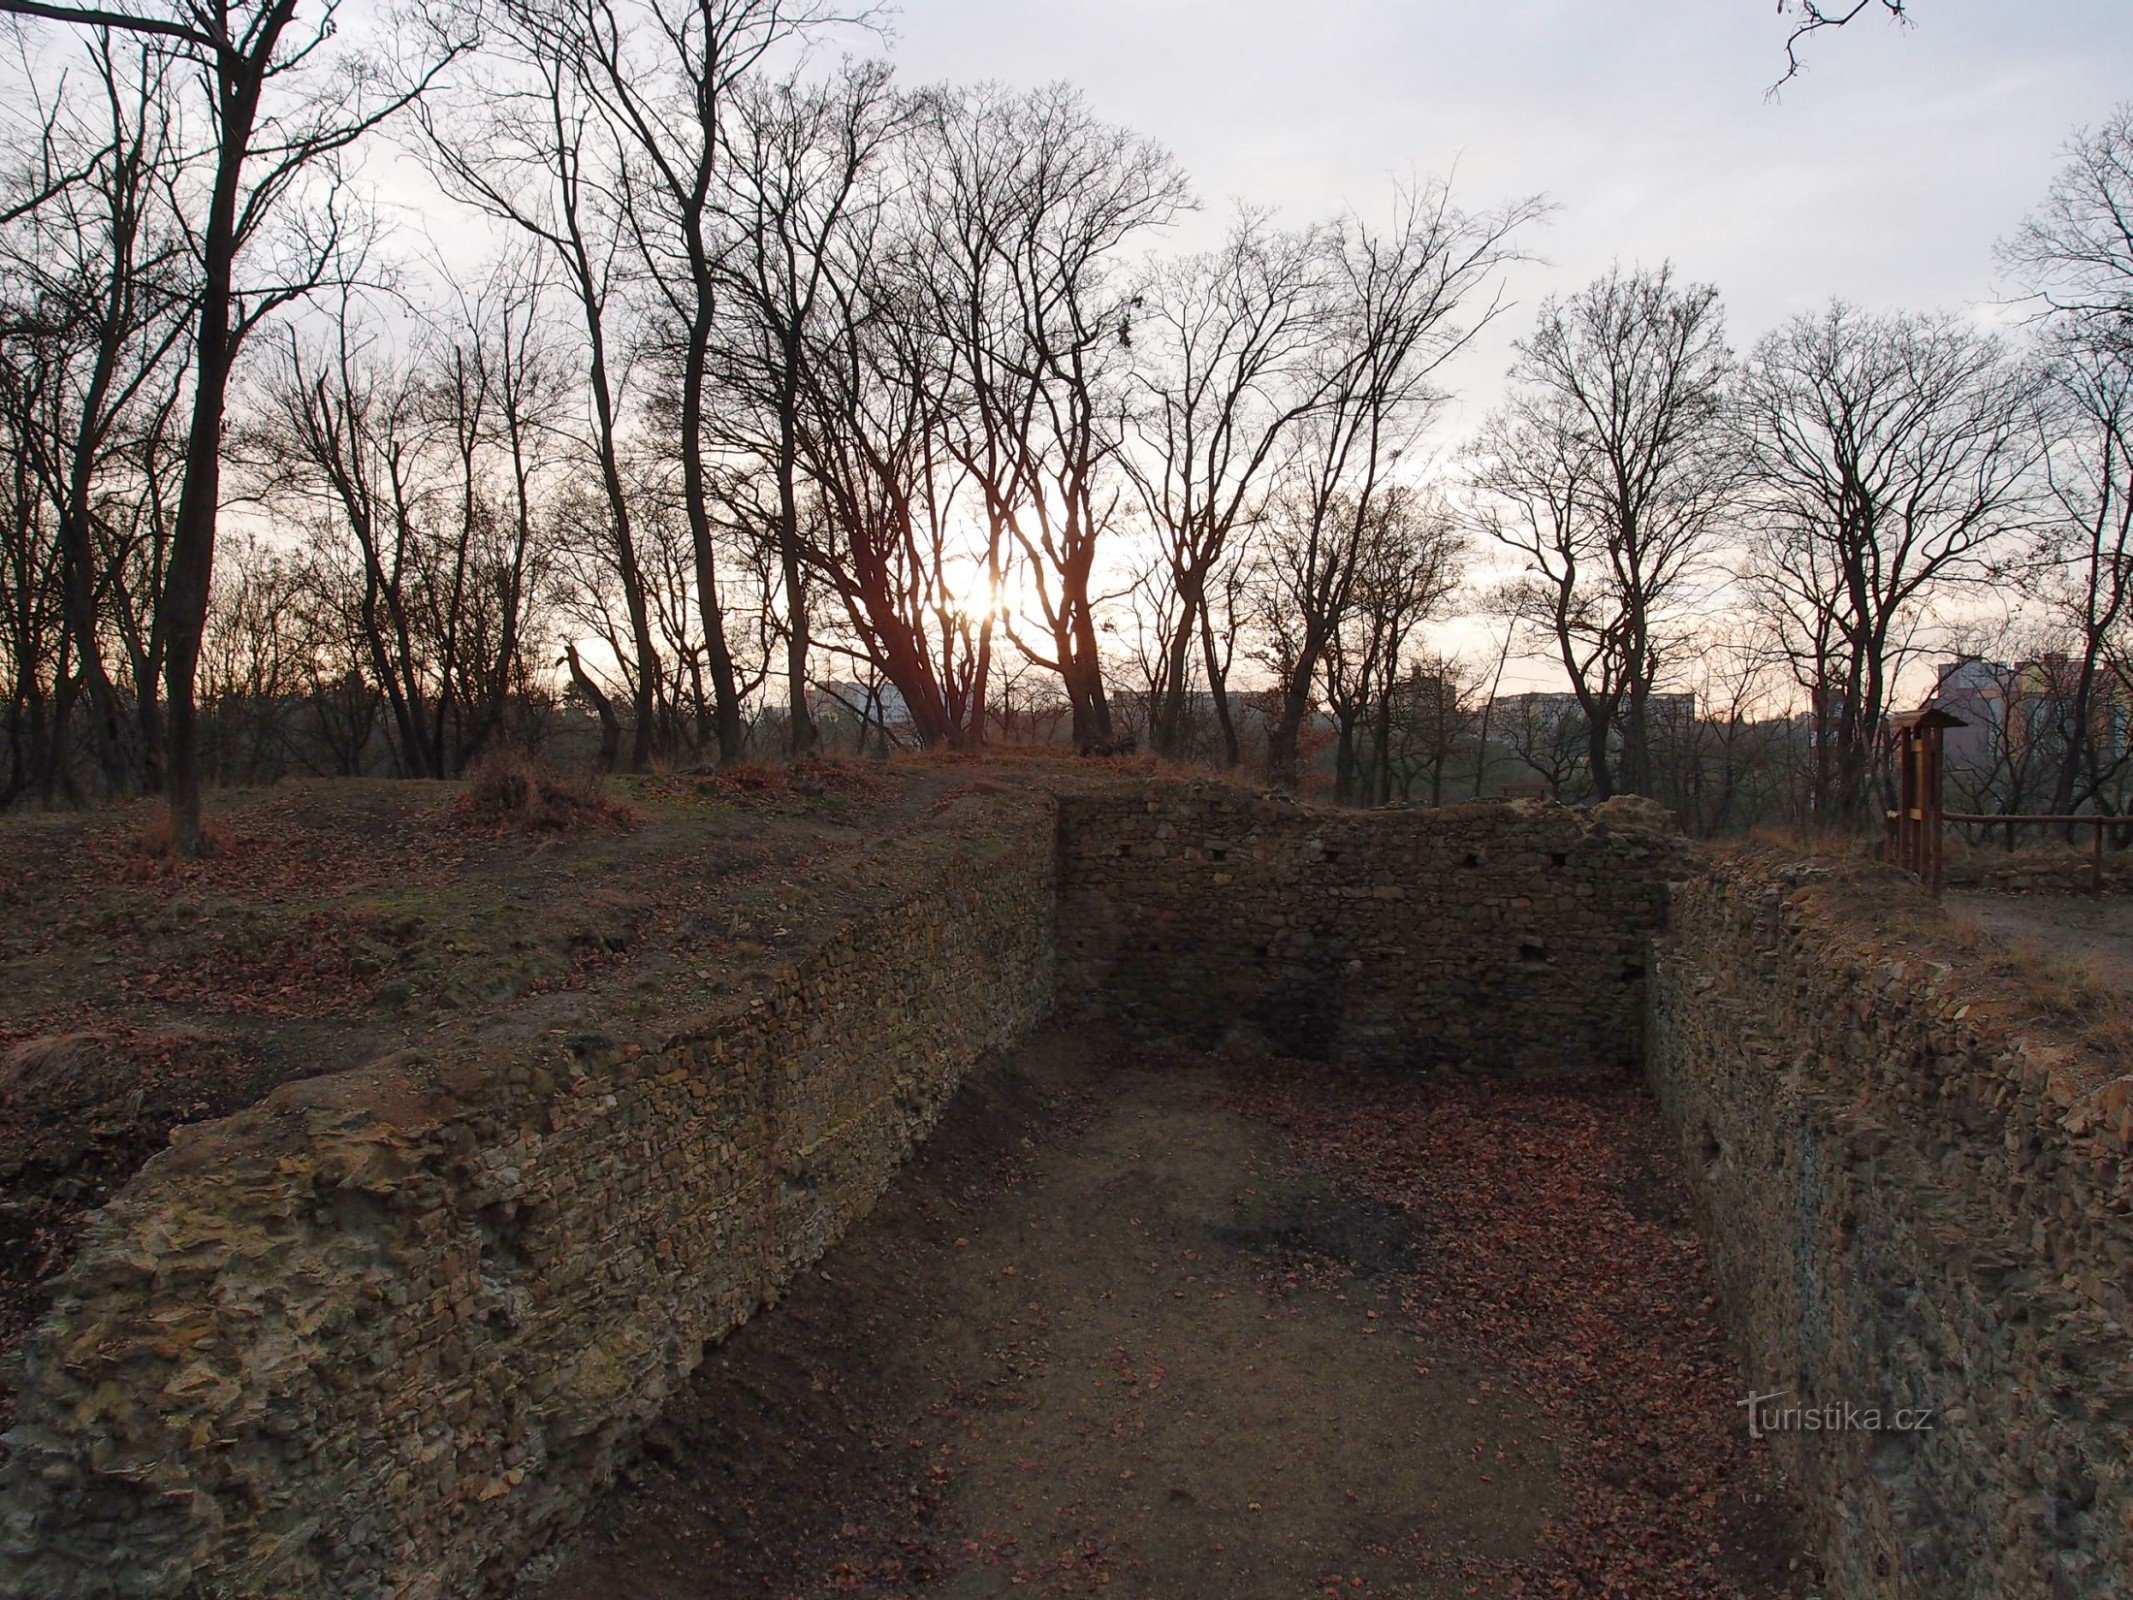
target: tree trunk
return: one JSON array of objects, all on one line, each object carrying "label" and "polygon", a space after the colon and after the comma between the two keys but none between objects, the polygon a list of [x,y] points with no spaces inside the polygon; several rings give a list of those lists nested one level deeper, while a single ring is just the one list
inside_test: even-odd
[{"label": "tree trunk", "polygon": [[65,619],[81,658],[92,726],[92,746],[109,791],[116,796],[125,792],[127,776],[121,728],[123,718],[115,688],[104,665],[97,635],[93,582],[95,558],[87,528],[86,485],[82,483],[78,495],[70,490],[70,504],[59,522]]},{"label": "tree trunk", "polygon": [[1376,783],[1375,790],[1376,803],[1382,806],[1391,803],[1393,782],[1391,754],[1393,699],[1397,685],[1397,679],[1382,686],[1376,709],[1374,733]]},{"label": "tree trunk", "polygon": [[1358,803],[1361,779],[1355,744],[1355,720],[1351,714],[1338,717],[1335,768],[1335,797],[1338,804],[1351,805]]},{"label": "tree trunk", "polygon": [[1166,645],[1164,695],[1151,731],[1151,742],[1157,751],[1172,759],[1182,759],[1189,754],[1186,715],[1190,658],[1193,641],[1203,628],[1205,582],[1201,574],[1192,567],[1175,571],[1181,610],[1177,625]]},{"label": "tree trunk", "polygon": [[219,481],[227,386],[235,352],[232,307],[237,192],[259,87],[253,82],[228,111],[208,219],[202,241],[204,271],[197,330],[195,392],[184,471],[157,618],[165,641],[165,780],[174,852],[189,857],[203,853],[196,678],[209,602],[219,501]]},{"label": "tree trunk", "polygon": [[1612,724],[1612,718],[1596,715],[1587,710],[1588,727],[1587,734],[1588,764],[1593,784],[1595,800],[1605,802],[1616,793],[1608,742]]},{"label": "tree trunk", "polygon": [[1282,688],[1281,716],[1269,737],[1268,761],[1270,778],[1279,787],[1294,792],[1300,785],[1300,744],[1302,728],[1309,711],[1312,664],[1304,663],[1294,668]]},{"label": "tree trunk", "polygon": [[690,528],[701,618],[711,679],[714,729],[721,765],[736,765],[744,756],[745,744],[734,665],[725,632],[702,443],[703,411],[712,304],[708,291],[700,288],[696,313],[690,325],[682,375],[679,418],[685,512]]},{"label": "tree trunk", "polygon": [[572,682],[592,705],[600,723],[601,733],[599,760],[602,772],[613,771],[620,756],[621,731],[611,699],[583,669],[574,642],[566,647],[566,660]]},{"label": "tree trunk", "polygon": [[215,85],[219,114],[216,166],[206,222],[200,236],[202,271],[196,340],[195,393],[184,470],[156,623],[165,644],[165,780],[174,852],[195,857],[203,852],[196,682],[211,587],[227,388],[239,335],[233,323],[233,291],[241,183],[260,97],[281,33],[294,13],[296,0],[280,0],[252,36],[248,56],[225,49],[215,64]]},{"label": "tree trunk", "polygon": [[1622,778],[1625,792],[1641,795],[1651,794],[1652,772],[1647,715],[1649,688],[1641,660],[1631,662],[1631,679],[1622,718]]},{"label": "tree trunk", "polygon": [[1221,667],[1210,619],[1203,611],[1202,624],[1203,655],[1207,670],[1210,696],[1223,746],[1223,762],[1226,769],[1234,770],[1241,762],[1241,748],[1226,690],[1226,673]]},{"label": "tree trunk", "polygon": [[[809,618],[804,574],[800,557],[797,496],[796,397],[789,392],[781,397],[778,471],[779,503],[779,550],[788,616],[786,671],[789,707],[788,726],[790,756],[796,759],[811,755],[820,741],[808,702],[807,660],[809,645]],[[788,379],[794,367],[789,354],[786,369]]]}]

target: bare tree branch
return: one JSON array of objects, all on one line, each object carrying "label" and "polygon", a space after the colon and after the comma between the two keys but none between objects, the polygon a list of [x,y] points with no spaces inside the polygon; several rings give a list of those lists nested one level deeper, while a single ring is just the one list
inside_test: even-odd
[{"label": "bare tree branch", "polygon": [[1897,21],[1907,23],[1909,19],[1908,0],[1857,0],[1845,7],[1828,7],[1815,0],[1779,0],[1780,13],[1796,13],[1799,19],[1785,41],[1786,71],[1769,92],[1772,96],[1805,69],[1798,55],[1798,46],[1805,37],[1825,29],[1845,27],[1864,13],[1878,8]]},{"label": "bare tree branch", "polygon": [[98,28],[104,28],[176,39],[210,52],[229,49],[228,42],[186,23],[172,19],[140,16],[130,13],[91,7],[77,7],[44,3],[44,0],[0,0],[0,13]]}]

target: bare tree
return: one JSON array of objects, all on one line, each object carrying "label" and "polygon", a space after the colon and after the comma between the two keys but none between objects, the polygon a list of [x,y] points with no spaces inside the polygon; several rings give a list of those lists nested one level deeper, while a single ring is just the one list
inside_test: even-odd
[{"label": "bare tree", "polygon": [[1492,736],[1503,741],[1518,761],[1541,779],[1551,800],[1582,799],[1590,794],[1590,740],[1585,718],[1574,696],[1529,692],[1500,698],[1490,709]]},{"label": "bare tree", "polygon": [[1380,798],[1412,800],[1419,796],[1431,806],[1444,805],[1456,758],[1477,740],[1482,714],[1482,673],[1469,663],[1444,654],[1434,653],[1410,659],[1392,694],[1388,696],[1387,738],[1383,750],[1385,786]]},{"label": "bare tree", "polygon": [[[469,45],[464,33],[411,12],[395,20],[422,59],[405,72],[349,46],[335,47],[338,17],[330,0],[308,27],[298,21],[298,0],[258,0],[237,4],[179,0],[134,13],[23,0],[0,0],[0,12],[137,35],[158,44],[192,72],[209,173],[205,192],[185,219],[194,258],[191,401],[184,472],[158,608],[165,683],[165,778],[175,849],[197,855],[202,845],[195,680],[209,606],[229,384],[244,341],[266,320],[319,285],[345,257],[352,214],[335,169],[339,156],[424,92],[439,71]],[[281,245],[250,279],[242,275],[264,239]]]},{"label": "bare tree", "polygon": [[1438,498],[1396,484],[1378,496],[1377,511],[1360,526],[1364,544],[1348,596],[1348,614],[1333,621],[1325,654],[1325,697],[1336,727],[1336,796],[1346,803],[1383,804],[1393,798],[1393,727],[1409,660],[1409,646],[1418,628],[1436,615],[1460,581],[1465,538],[1449,508]]},{"label": "bare tree", "polygon": [[1445,183],[1397,191],[1390,225],[1380,230],[1351,215],[1327,234],[1328,308],[1312,407],[1282,491],[1273,582],[1289,634],[1273,653],[1279,708],[1269,735],[1269,774],[1286,788],[1298,783],[1300,737],[1312,709],[1317,675],[1336,622],[1347,615],[1369,524],[1396,471],[1446,397],[1435,381],[1439,369],[1503,308],[1498,296],[1469,316],[1461,313],[1515,254],[1513,236],[1543,208],[1532,200],[1473,215],[1456,208]]},{"label": "bare tree", "polygon": [[2050,382],[2043,460],[2051,514],[2035,557],[2042,563],[2040,592],[2069,651],[2052,701],[2058,759],[2052,785],[2052,809],[2062,813],[2102,795],[2124,758],[2105,729],[2111,667],[2133,600],[2133,325],[2133,105],[2119,107],[2102,127],[2077,135],[2042,207],[2001,250],[2002,259],[2046,310]]},{"label": "bare tree", "polygon": [[2032,523],[2030,472],[2039,455],[2039,379],[1992,338],[1952,316],[1872,315],[1840,302],[1787,323],[1758,344],[1743,373],[1739,419],[1756,543],[1751,565],[1751,588],[1811,702],[1817,758],[1812,804],[1817,819],[1857,826],[1867,803],[1873,756],[1897,668],[1930,604],[1948,587],[1984,577],[2004,534]]},{"label": "bare tree", "polygon": [[2120,105],[2102,127],[2081,132],[2067,148],[2067,163],[2056,177],[2043,205],[2001,249],[2001,256],[2033,296],[2087,342],[2125,353],[2133,352],[2133,104]]},{"label": "bare tree", "polygon": [[424,155],[447,192],[515,229],[547,253],[576,310],[583,341],[584,390],[592,425],[591,454],[602,495],[603,545],[620,591],[628,635],[616,653],[629,676],[632,720],[628,766],[641,771],[653,754],[664,675],[639,547],[625,455],[627,356],[621,306],[627,237],[618,170],[622,158],[598,101],[587,87],[583,33],[568,14],[535,0],[514,0],[500,9],[483,54],[487,71],[468,80],[452,104],[436,100],[423,107]]},{"label": "bare tree", "polygon": [[875,176],[910,117],[910,102],[893,91],[885,64],[852,64],[827,84],[809,84],[794,78],[737,90],[729,159],[718,197],[724,241],[713,266],[725,300],[718,341],[709,354],[724,405],[711,432],[739,460],[738,477],[759,463],[771,478],[770,523],[785,611],[785,676],[790,754],[806,755],[817,741],[808,707],[810,625],[802,527],[802,414],[808,398],[808,361],[821,340],[819,322],[838,311],[866,314],[836,292],[840,250],[847,265],[866,259],[843,245],[848,230],[869,231],[882,195]]},{"label": "bare tree", "polygon": [[[0,235],[0,270],[16,308],[0,328],[0,359],[17,371],[15,410],[12,444],[50,503],[63,613],[90,713],[91,745],[109,791],[157,786],[161,763],[154,738],[161,645],[154,623],[169,519],[155,514],[155,475],[168,464],[168,423],[180,398],[191,289],[173,190],[180,162],[172,120],[171,62],[155,44],[105,34],[85,41],[94,90],[79,99],[57,92],[43,114],[31,186],[37,195]],[[113,641],[125,649],[140,740],[129,739],[125,694],[104,659]]]},{"label": "bare tree", "polygon": [[1786,69],[1772,93],[1801,73],[1804,66],[1797,53],[1804,38],[1827,29],[1845,27],[1866,13],[1881,13],[1898,22],[1907,22],[1909,0],[1816,0],[1779,0],[1778,13],[1792,19],[1792,26],[1785,43]]},{"label": "bare tree", "polygon": [[1554,649],[1582,711],[1594,794],[1646,793],[1652,778],[1647,709],[1734,493],[1734,469],[1724,430],[1730,360],[1717,291],[1706,285],[1677,286],[1668,265],[1655,270],[1613,270],[1574,295],[1544,303],[1535,332],[1518,345],[1513,398],[1486,426],[1471,456],[1478,517],[1486,532],[1521,558],[1525,581],[1515,592],[1520,616]]},{"label": "bare tree", "polygon": [[2126,759],[2124,731],[2110,726],[2114,656],[2121,658],[2133,612],[2133,347],[2089,342],[2078,322],[2064,331],[2050,369],[2043,455],[2047,518],[2032,557],[2016,570],[2044,607],[2063,646],[2046,699],[2054,754],[2050,810],[2063,814],[2097,801]]},{"label": "bare tree", "polygon": [[[1161,628],[1158,702],[1151,711],[1151,743],[1171,757],[1185,754],[1187,694],[1195,648],[1207,659],[1207,681],[1223,727],[1231,726],[1223,675],[1212,664],[1219,647],[1208,591],[1234,546],[1262,517],[1297,426],[1311,412],[1332,374],[1312,358],[1317,340],[1327,331],[1326,248],[1317,235],[1276,231],[1261,214],[1245,212],[1219,250],[1173,262],[1158,271],[1149,287],[1138,336],[1145,364],[1127,463],[1162,551],[1170,599]],[[1236,764],[1234,732],[1226,738],[1226,763]]]},{"label": "bare tree", "polygon": [[953,343],[957,385],[968,403],[949,441],[979,491],[992,550],[987,578],[999,592],[1002,533],[1020,550],[1045,638],[1022,638],[1011,614],[1002,618],[1024,653],[1059,673],[1071,709],[1075,742],[1086,749],[1111,743],[1093,590],[1099,543],[1119,512],[1118,456],[1138,292],[1116,268],[1122,247],[1173,217],[1186,200],[1183,179],[1169,153],[1129,131],[1100,122],[1075,90],[1055,86],[1019,96],[990,88],[936,97],[926,136],[913,153],[913,185],[928,224],[928,316]]},{"label": "bare tree", "polygon": [[312,580],[303,563],[250,538],[226,541],[202,655],[201,698],[210,713],[204,720],[202,767],[216,782],[245,784],[272,781],[299,746],[292,711],[305,686],[320,639],[311,631],[302,599]]},{"label": "bare tree", "polygon": [[538,290],[506,264],[458,328],[417,340],[402,354],[388,351],[352,296],[342,298],[330,338],[308,343],[292,336],[267,390],[270,411],[255,432],[269,501],[301,517],[312,529],[317,586],[339,602],[346,663],[385,694],[401,770],[414,776],[450,777],[475,757],[531,683],[528,649],[533,602],[546,568],[536,500],[564,383],[540,341]]},{"label": "bare tree", "polygon": [[0,441],[6,445],[0,482],[0,624],[8,672],[7,766],[0,799],[9,802],[28,792],[50,800],[69,781],[63,752],[75,674],[63,592],[64,564],[52,526],[50,500],[32,465],[32,452],[23,443],[40,429],[52,369],[36,359],[22,360],[18,340],[1,345],[8,358],[0,362]]},{"label": "bare tree", "polygon": [[1789,722],[1780,712],[1782,692],[1791,688],[1753,615],[1721,613],[1707,617],[1698,637],[1696,654],[1681,677],[1682,691],[1666,698],[1653,724],[1654,797],[1669,807],[1688,831],[1701,836],[1734,831],[1768,813],[1775,796],[1775,781],[1784,771]]},{"label": "bare tree", "polygon": [[[743,751],[740,699],[720,596],[705,426],[720,297],[730,285],[720,256],[750,242],[722,227],[722,210],[735,100],[746,77],[780,44],[836,21],[865,19],[812,0],[566,0],[573,13],[558,42],[578,53],[588,90],[610,122],[622,153],[615,177],[621,197],[621,219],[641,259],[648,291],[665,324],[653,337],[671,364],[677,400],[675,449],[681,470],[681,500],[690,533],[720,759],[735,762]],[[795,521],[781,512],[780,531],[787,541],[789,636],[805,661],[804,591],[799,582]],[[748,119],[753,170],[764,179],[783,134],[760,115]],[[804,694],[791,706],[795,735],[806,727]]]},{"label": "bare tree", "polygon": [[891,221],[871,208],[864,225],[849,232],[825,284],[835,312],[823,319],[800,363],[805,384],[796,443],[815,496],[809,558],[843,608],[845,629],[867,661],[894,685],[923,744],[968,747],[982,742],[992,635],[998,618],[997,539],[992,562],[973,570],[956,532],[972,471],[952,443],[963,423],[956,348],[929,316],[929,286],[915,274],[932,255],[924,213]]}]

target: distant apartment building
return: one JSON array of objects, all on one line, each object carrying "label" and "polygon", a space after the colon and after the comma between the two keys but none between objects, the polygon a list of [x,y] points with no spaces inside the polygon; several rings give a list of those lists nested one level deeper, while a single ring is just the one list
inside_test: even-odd
[{"label": "distant apartment building", "polygon": [[1576,695],[1560,692],[1523,692],[1494,697],[1490,704],[1490,721],[1496,728],[1530,728],[1541,731],[1553,732],[1563,727],[1583,723],[1583,712]]},{"label": "distant apartment building", "polygon": [[[1945,758],[1950,767],[1980,771],[2019,766],[2037,756],[2050,757],[2071,734],[2080,663],[2059,653],[2008,664],[1972,655],[1960,655],[1939,668],[1936,685],[1925,703],[1961,719],[1966,726],[1948,730],[1944,737]],[[2133,702],[2114,675],[2101,674],[2092,689],[2088,725],[2100,758],[2115,761],[2126,755],[2129,726],[2133,726]]]}]

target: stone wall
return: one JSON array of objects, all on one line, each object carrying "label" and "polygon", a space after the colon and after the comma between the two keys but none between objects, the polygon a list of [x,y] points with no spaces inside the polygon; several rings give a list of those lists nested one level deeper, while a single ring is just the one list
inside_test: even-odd
[{"label": "stone wall", "polygon": [[[241,1115],[184,1129],[96,1219],[25,1355],[20,1416],[0,1485],[0,1593],[40,1599],[454,1600],[495,1590],[568,1529],[705,1347],[750,1315],[867,1208],[978,1055],[1013,1043],[1053,1011],[1150,1035],[1212,1038],[1242,1026],[1286,1052],[1391,1064],[1556,1072],[1614,1066],[1636,1058],[1648,941],[1686,857],[1680,837],[1631,802],[1585,813],[1542,804],[1328,814],[1218,786],[1149,786],[1060,802],[1000,801],[1000,827],[975,835],[925,891],[865,915],[810,952],[759,998],[663,1028],[615,1021],[388,1058],[359,1071],[288,1084]],[[626,1015],[626,996],[591,997],[595,1015]]]},{"label": "stone wall", "polygon": [[1633,1062],[1638,1055],[1649,937],[1664,918],[1667,879],[1688,870],[1683,840],[1644,802],[1619,802],[1594,812],[1541,803],[1479,804],[1433,810],[1323,811],[1210,784],[1062,801],[1058,996],[1065,1016],[1109,1020],[1148,1034],[1211,1042],[1236,1027],[1254,1031],[1283,1054],[1406,1067],[1572,1074]]},{"label": "stone wall", "polygon": [[[1648,1073],[1680,1138],[1749,1386],[1803,1412],[1853,1406],[1846,1432],[1780,1432],[1769,1440],[1805,1493],[1834,1595],[1850,1600],[2009,1600],[2123,1597],[2133,1562],[2133,1496],[2128,1481],[2133,1398],[2127,1270],[2133,1254],[2128,1061],[2054,1036],[2008,982],[1990,988],[1885,936],[1892,916],[1931,930],[1935,913],[1913,883],[1878,869],[1830,871],[1742,858],[1681,889],[1656,956]],[[1931,1412],[1931,1428],[1896,1429],[1896,1409]]]},{"label": "stone wall", "polygon": [[779,979],[767,997],[677,1030],[642,1038],[554,1037],[439,1060],[410,1056],[282,1088],[248,1113],[184,1130],[98,1218],[29,1350],[0,1527],[0,1593],[36,1597],[445,1597],[492,1589],[571,1524],[630,1440],[716,1338],[745,1318],[867,1208],[977,1056],[1015,1041],[1051,1009],[1054,831],[1048,808],[1028,807],[1012,837],[957,862],[933,888],[852,924]]}]

